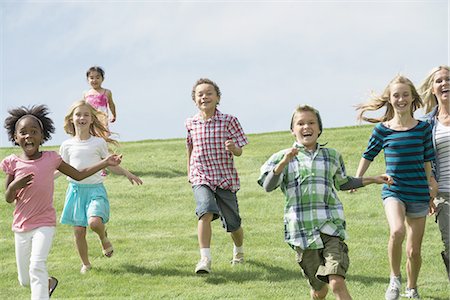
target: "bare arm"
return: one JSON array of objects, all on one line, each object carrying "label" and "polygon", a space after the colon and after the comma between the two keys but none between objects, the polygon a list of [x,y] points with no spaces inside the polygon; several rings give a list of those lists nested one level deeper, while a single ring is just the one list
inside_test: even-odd
[{"label": "bare arm", "polygon": [[187,173],[188,181],[189,183],[190,173],[190,158],[192,154],[193,147],[192,145],[188,145],[187,150]]},{"label": "bare arm", "polygon": [[125,169],[120,166],[109,166],[108,169],[113,173],[117,175],[122,175],[128,178],[128,179],[133,186],[136,182],[137,185],[142,185],[142,180],[137,176]]},{"label": "bare arm", "polygon": [[357,171],[355,177],[362,177],[365,173],[369,167],[371,163],[372,162],[364,158],[361,158],[360,162],[359,163]]},{"label": "bare arm", "polygon": [[119,165],[121,161],[121,156],[115,155],[111,155],[106,158],[90,167],[79,170],[76,169],[70,165],[63,161],[62,161],[58,168],[60,172],[78,181],[79,181],[88,177],[94,174],[105,167]]},{"label": "bare arm", "polygon": [[108,105],[111,112],[112,116],[110,120],[112,123],[115,122],[117,116],[116,113],[116,107],[112,97],[112,93],[110,90],[108,94]]}]

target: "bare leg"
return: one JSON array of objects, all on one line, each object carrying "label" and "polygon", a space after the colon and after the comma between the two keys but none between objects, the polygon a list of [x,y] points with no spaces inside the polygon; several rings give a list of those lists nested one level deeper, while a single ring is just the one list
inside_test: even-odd
[{"label": "bare leg", "polygon": [[212,235],[211,223],[213,218],[213,214],[211,213],[205,213],[198,221],[198,240],[200,249],[203,248],[210,248],[211,239]]},{"label": "bare leg", "polygon": [[318,291],[316,291],[312,289],[310,291],[310,295],[312,299],[317,300],[323,300],[325,299],[328,292],[328,286],[326,285],[324,285],[322,289]]},{"label": "bare leg", "polygon": [[74,226],[74,232],[77,249],[83,265],[90,265],[90,262],[88,256],[88,247],[86,237],[86,227],[76,226]]},{"label": "bare leg", "polygon": [[233,240],[234,244],[237,247],[241,247],[243,245],[243,241],[244,235],[242,227],[238,227],[240,228],[235,231],[231,232],[231,236]]},{"label": "bare leg", "polygon": [[407,260],[406,264],[407,278],[407,288],[417,288],[417,280],[421,266],[422,261],[421,256],[421,249],[422,241],[424,233],[426,221],[426,217],[416,218],[412,218],[406,217],[407,231],[407,237],[406,250]]},{"label": "bare leg", "polygon": [[346,285],[345,280],[342,276],[336,275],[330,275],[329,278],[329,284],[337,300],[350,300],[352,299]]},{"label": "bare leg", "polygon": [[401,272],[400,269],[402,253],[402,245],[405,235],[405,209],[403,205],[399,201],[391,200],[385,204],[385,212],[389,226],[390,230],[390,235],[388,245],[388,254],[390,265],[390,276],[400,276]]},{"label": "bare leg", "polygon": [[[106,238],[106,235],[105,226],[102,221],[102,218],[93,216],[95,217],[89,217],[89,225],[92,230],[98,235],[102,245],[102,249],[108,251],[108,249],[112,249],[112,245],[110,241]],[[106,251],[103,251],[105,256],[110,257],[112,254],[112,250],[107,253],[104,252]]]}]

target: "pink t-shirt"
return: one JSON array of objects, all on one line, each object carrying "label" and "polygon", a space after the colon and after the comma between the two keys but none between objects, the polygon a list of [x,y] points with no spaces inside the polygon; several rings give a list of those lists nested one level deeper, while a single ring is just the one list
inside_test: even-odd
[{"label": "pink t-shirt", "polygon": [[35,174],[32,184],[20,190],[17,195],[13,217],[12,230],[16,232],[22,232],[29,231],[35,228],[45,226],[56,226],[56,212],[53,206],[54,178],[54,173],[59,166],[62,160],[61,156],[53,151],[44,151],[39,159],[35,160],[24,160],[13,154],[7,157],[1,161],[0,166],[5,173],[12,175],[16,178],[24,176],[31,173]]}]

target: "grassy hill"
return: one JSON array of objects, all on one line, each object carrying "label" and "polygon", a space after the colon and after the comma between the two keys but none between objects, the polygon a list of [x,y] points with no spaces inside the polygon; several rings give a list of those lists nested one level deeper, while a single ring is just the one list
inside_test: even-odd
[{"label": "grassy hill", "polygon": [[[267,194],[256,183],[262,163],[274,152],[292,146],[293,138],[289,131],[249,135],[250,144],[245,147],[242,156],[235,160],[241,180],[241,189],[238,196],[245,235],[246,264],[233,268],[229,263],[232,253],[231,239],[223,230],[219,221],[214,222],[212,243],[213,273],[207,276],[194,275],[194,269],[199,257],[193,195],[185,174],[186,158],[184,139],[154,140],[124,143],[118,151],[124,155],[123,166],[141,177],[145,184],[141,186],[132,186],[126,178],[109,174],[105,182],[111,204],[111,220],[108,225],[108,232],[115,249],[115,255],[110,259],[102,257],[100,245],[94,233],[89,232],[88,239],[93,270],[84,276],[79,273],[81,264],[75,249],[71,227],[59,224],[48,263],[49,272],[61,281],[52,299],[196,299],[309,299],[309,288],[295,261],[295,253],[283,242],[283,196],[279,190]],[[384,292],[388,282],[389,271],[387,255],[388,228],[380,197],[380,186],[371,185],[353,194],[338,192],[344,205],[350,238],[347,242],[351,261],[347,283],[354,299],[384,299]],[[440,255],[441,247],[440,236],[434,218],[429,217],[423,244],[423,264],[419,279],[419,290],[423,299],[449,299],[450,291]],[[13,234],[10,229],[13,207],[2,200],[0,207],[0,299],[29,299],[29,290],[19,286],[16,271]],[[326,129],[319,140],[342,153],[349,174],[353,176],[371,131],[371,126]],[[67,183],[65,177],[56,179],[55,202],[58,218],[62,210]],[[381,155],[371,166],[367,175],[384,173],[384,161]],[[17,148],[1,148],[0,158],[20,150]],[[47,150],[57,150],[57,147],[43,147]],[[4,194],[4,184],[0,184],[0,192]],[[406,279],[404,263],[401,270]],[[0,179],[4,181],[4,174],[0,173]],[[327,299],[335,299],[331,294]]]}]

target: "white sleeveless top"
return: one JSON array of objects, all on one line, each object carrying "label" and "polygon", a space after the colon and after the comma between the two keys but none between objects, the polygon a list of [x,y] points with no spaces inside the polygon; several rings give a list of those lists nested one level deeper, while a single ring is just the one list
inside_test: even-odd
[{"label": "white sleeveless top", "polygon": [[439,192],[450,192],[450,126],[445,126],[437,120],[435,136],[436,142],[436,158],[439,165]]}]

